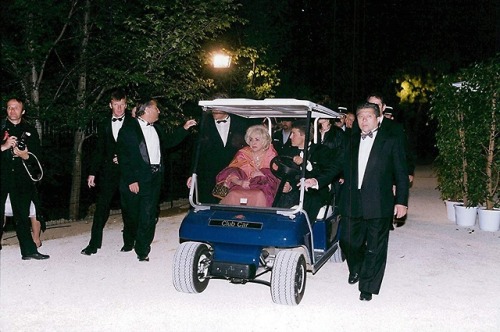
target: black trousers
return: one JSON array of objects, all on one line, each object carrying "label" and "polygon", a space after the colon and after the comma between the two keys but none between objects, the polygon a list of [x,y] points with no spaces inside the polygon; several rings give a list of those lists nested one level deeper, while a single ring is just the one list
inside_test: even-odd
[{"label": "black trousers", "polygon": [[354,218],[342,217],[341,224],[340,245],[343,252],[345,254],[350,274],[359,273],[360,276],[359,285],[359,291],[375,294],[379,293],[386,266],[388,246],[389,230],[393,218],[369,219]]},{"label": "black trousers", "polygon": [[128,216],[124,221],[123,238],[125,246],[134,246],[137,255],[142,256],[147,256],[151,249],[151,244],[154,238],[158,212],[158,206],[161,188],[163,172],[157,172],[153,174],[151,181],[141,182],[139,185],[139,193],[135,194],[129,191],[128,184],[121,183],[120,188],[123,212]]},{"label": "black trousers", "polygon": [[[119,187],[119,175],[115,174],[109,174],[108,176],[104,175],[101,179],[101,187],[97,196],[96,205],[91,232],[91,238],[88,245],[97,248],[102,248],[103,230],[109,218],[112,200]],[[126,214],[122,213],[123,220],[126,218]]]},{"label": "black trousers", "polygon": [[2,218],[1,224],[3,225],[3,220],[5,211],[5,203],[7,195],[9,194],[13,211],[13,217],[16,233],[19,243],[22,256],[30,255],[36,253],[37,249],[36,245],[33,241],[31,234],[31,222],[29,216],[29,209],[33,194],[32,187],[28,186],[16,185],[9,186],[8,184],[5,184],[6,188],[2,188],[0,196],[0,211]]}]

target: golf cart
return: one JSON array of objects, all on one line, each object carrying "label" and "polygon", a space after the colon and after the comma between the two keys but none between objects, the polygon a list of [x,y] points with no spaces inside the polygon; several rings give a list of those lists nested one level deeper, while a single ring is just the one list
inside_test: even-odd
[{"label": "golf cart", "polygon": [[[234,283],[256,282],[270,287],[272,299],[277,304],[298,305],[304,295],[307,271],[315,274],[327,261],[342,262],[343,258],[338,241],[339,219],[338,213],[334,204],[323,206],[317,216],[308,216],[303,207],[304,197],[305,165],[299,166],[300,190],[299,204],[290,208],[271,207],[267,208],[246,206],[243,202],[239,205],[205,204],[198,201],[198,193],[196,166],[192,178],[189,200],[192,207],[183,220],[179,232],[180,245],[176,250],[173,267],[173,283],[176,290],[187,293],[202,293],[211,279],[224,279]],[[217,99],[212,101],[200,101],[199,104],[205,113],[215,109],[231,114],[249,119],[266,119],[271,125],[271,119],[288,118],[306,118],[310,126],[316,127],[320,118],[338,118],[339,113],[309,101],[292,99],[270,99],[260,100],[238,99]],[[275,169],[276,175],[283,181],[291,167],[280,164],[278,159]],[[305,164],[307,159],[307,148],[303,159]],[[305,141],[309,141],[309,131]],[[315,133],[313,141],[318,141]]]}]

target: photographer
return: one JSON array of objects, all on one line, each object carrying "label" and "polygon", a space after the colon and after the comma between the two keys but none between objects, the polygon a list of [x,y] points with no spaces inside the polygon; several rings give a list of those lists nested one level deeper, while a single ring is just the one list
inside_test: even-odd
[{"label": "photographer", "polygon": [[34,156],[38,156],[40,151],[40,142],[38,134],[35,128],[22,119],[25,112],[22,100],[14,98],[7,101],[7,117],[4,125],[1,129],[0,134],[2,137],[1,145],[0,204],[0,216],[4,215],[5,202],[8,194],[10,196],[17,237],[19,242],[22,258],[24,260],[37,259],[35,260],[48,259],[50,256],[39,253],[30,233],[30,204],[36,192],[34,183],[28,171],[31,165],[37,165],[38,162]]}]

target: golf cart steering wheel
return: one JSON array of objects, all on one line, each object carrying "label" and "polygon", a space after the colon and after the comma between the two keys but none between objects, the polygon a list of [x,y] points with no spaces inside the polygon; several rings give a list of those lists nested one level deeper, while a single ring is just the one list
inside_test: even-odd
[{"label": "golf cart steering wheel", "polygon": [[270,164],[271,172],[277,177],[282,180],[298,180],[300,177],[300,173],[301,173],[299,165],[295,164],[292,157],[286,156],[276,156],[271,160]]}]

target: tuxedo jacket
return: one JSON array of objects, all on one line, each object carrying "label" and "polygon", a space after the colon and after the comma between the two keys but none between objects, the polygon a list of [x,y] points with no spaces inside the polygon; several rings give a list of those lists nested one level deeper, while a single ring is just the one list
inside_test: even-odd
[{"label": "tuxedo jacket", "polygon": [[[408,205],[409,186],[408,173],[403,139],[395,131],[381,126],[375,138],[368,160],[361,188],[358,190],[358,156],[360,144],[360,131],[357,127],[347,139],[347,145],[344,151],[343,173],[344,183],[341,188],[340,205],[341,214],[346,217],[370,219],[381,218],[391,218],[394,211],[394,204]],[[396,187],[395,197],[392,190],[393,183]]]},{"label": "tuxedo jacket", "polygon": [[198,175],[198,179],[200,183],[205,183],[211,190],[215,184],[215,176],[230,163],[237,151],[246,145],[244,137],[248,124],[245,120],[237,116],[230,115],[230,126],[226,145],[224,145],[221,137],[216,127],[215,121],[209,113],[204,119],[202,131],[200,134],[198,143],[199,155],[198,164],[193,166],[193,171],[195,168]]},{"label": "tuxedo jacket", "polygon": [[[151,164],[144,136],[137,118],[133,118],[124,124],[119,132],[117,144],[118,159],[122,176],[121,177],[121,183],[127,186],[138,181],[140,188],[142,184],[151,182],[152,177]],[[161,153],[160,172],[164,172],[166,150],[180,143],[187,135],[188,131],[181,127],[177,128],[172,134],[168,134],[161,125],[156,123],[153,125],[159,137]]]},{"label": "tuxedo jacket", "polygon": [[[331,198],[329,185],[342,169],[341,159],[341,154],[323,145],[311,143],[309,146],[308,155],[309,166],[306,167],[305,178],[314,178],[318,181],[319,189],[308,189],[306,196],[308,201],[314,201],[314,205],[318,205],[318,209],[323,205],[329,203]],[[295,147],[291,147],[282,151],[284,152],[279,154],[282,156],[293,157],[299,155],[301,150]],[[299,179],[293,180],[293,178],[290,182],[292,186],[292,190],[298,190],[296,186]]]},{"label": "tuxedo jacket", "polygon": [[[334,125],[332,125],[329,131],[325,133],[324,137],[321,141],[321,145],[322,144],[330,148],[335,150],[342,149],[345,145],[345,141],[346,133],[340,128]],[[318,131],[318,138],[321,139],[321,135]]]},{"label": "tuxedo jacket", "polygon": [[[112,117],[111,115],[99,124],[98,128],[96,145],[92,157],[89,170],[89,175],[99,175],[106,179],[109,177],[114,177],[119,178],[120,174],[119,167],[113,162],[113,158],[117,155],[117,141],[115,141],[112,130]],[[122,129],[125,124],[133,119],[130,115],[126,114],[123,120]],[[104,180],[105,181],[99,181],[103,184],[108,181]]]},{"label": "tuxedo jacket", "polygon": [[283,141],[283,131],[281,130],[277,130],[279,131],[274,132],[272,138],[272,143],[275,149],[278,151],[281,149],[287,149],[291,147],[291,145],[290,134],[284,144]]},{"label": "tuxedo jacket", "polygon": [[380,126],[380,130],[385,130],[389,131],[394,132],[395,135],[399,136],[403,143],[408,170],[408,175],[414,175],[415,167],[415,159],[413,154],[411,150],[407,135],[402,125],[394,120],[384,118]]}]

